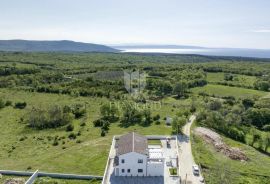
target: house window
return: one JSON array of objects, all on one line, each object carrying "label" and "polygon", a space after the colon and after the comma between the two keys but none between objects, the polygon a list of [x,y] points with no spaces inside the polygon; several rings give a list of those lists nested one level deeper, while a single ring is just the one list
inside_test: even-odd
[{"label": "house window", "polygon": [[126,172],[125,171],[125,169],[122,169],[122,173]]},{"label": "house window", "polygon": [[138,169],[138,173],[142,173],[143,171],[143,169]]},{"label": "house window", "polygon": [[138,159],[138,163],[143,163],[143,159]]},{"label": "house window", "polygon": [[130,169],[127,169],[127,172],[130,173]]},{"label": "house window", "polygon": [[125,160],[123,159],[122,158],[121,163],[125,163]]}]

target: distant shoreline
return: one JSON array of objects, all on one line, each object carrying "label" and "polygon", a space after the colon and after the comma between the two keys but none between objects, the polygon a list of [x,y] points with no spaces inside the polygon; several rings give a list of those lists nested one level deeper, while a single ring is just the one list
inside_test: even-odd
[{"label": "distant shoreline", "polygon": [[[229,49],[223,48],[193,48],[195,49],[189,48],[181,48],[177,49],[165,48],[127,48],[121,47],[121,52],[124,53],[154,53],[175,54],[192,54],[210,56],[223,56],[240,57],[244,57],[265,58],[270,58],[270,50],[254,49],[233,49],[227,48]],[[114,47],[117,48],[118,50],[118,47]]]}]

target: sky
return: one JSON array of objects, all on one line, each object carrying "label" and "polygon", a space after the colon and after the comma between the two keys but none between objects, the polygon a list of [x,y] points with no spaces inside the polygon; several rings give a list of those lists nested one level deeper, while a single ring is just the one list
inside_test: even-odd
[{"label": "sky", "polygon": [[0,0],[0,39],[4,40],[11,39],[46,40],[71,40],[84,42],[114,45],[123,44],[164,44],[189,45],[211,47],[250,48],[270,49],[270,0]]}]

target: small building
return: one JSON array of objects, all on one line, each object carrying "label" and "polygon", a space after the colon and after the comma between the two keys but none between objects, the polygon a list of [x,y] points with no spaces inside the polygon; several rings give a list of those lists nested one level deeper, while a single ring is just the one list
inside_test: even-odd
[{"label": "small building", "polygon": [[122,136],[119,139],[116,143],[116,155],[114,161],[114,170],[115,176],[164,176],[164,160],[162,152],[160,148],[148,148],[148,143],[147,138],[133,132]]},{"label": "small building", "polygon": [[166,119],[166,125],[171,125],[173,120],[172,118],[167,116]]}]

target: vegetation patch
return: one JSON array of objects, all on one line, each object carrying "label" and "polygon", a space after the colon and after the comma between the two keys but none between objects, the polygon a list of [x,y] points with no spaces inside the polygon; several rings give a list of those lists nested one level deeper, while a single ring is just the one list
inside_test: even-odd
[{"label": "vegetation patch", "polygon": [[177,172],[177,168],[169,168],[170,175],[173,176],[177,176],[178,175]]},{"label": "vegetation patch", "polygon": [[157,145],[162,146],[161,143],[161,141],[159,140],[148,139],[148,145]]}]

